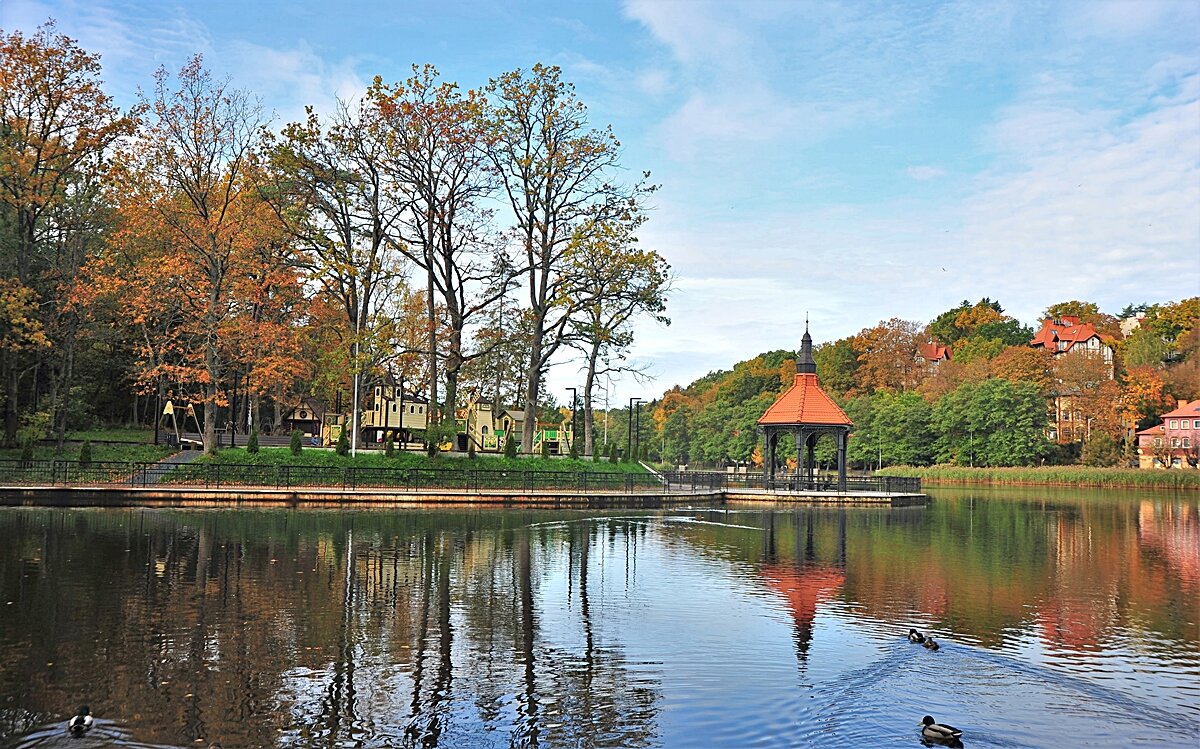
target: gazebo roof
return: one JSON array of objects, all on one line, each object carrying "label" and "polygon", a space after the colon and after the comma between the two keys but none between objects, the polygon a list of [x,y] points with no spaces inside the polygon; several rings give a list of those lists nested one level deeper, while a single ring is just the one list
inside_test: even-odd
[{"label": "gazebo roof", "polygon": [[841,408],[822,390],[814,373],[796,373],[793,385],[779,397],[757,422],[760,425],[801,425],[805,424],[828,425],[852,425],[852,422]]},{"label": "gazebo roof", "polygon": [[792,386],[779,397],[757,422],[761,426],[784,425],[838,425],[851,426],[852,422],[845,413],[821,388],[817,379],[815,362],[812,356],[812,340],[806,325],[806,330],[802,340],[801,352],[797,361],[797,372]]}]

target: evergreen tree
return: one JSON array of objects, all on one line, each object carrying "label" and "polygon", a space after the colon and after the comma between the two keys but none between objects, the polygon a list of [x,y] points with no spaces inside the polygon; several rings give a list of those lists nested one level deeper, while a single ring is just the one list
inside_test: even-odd
[{"label": "evergreen tree", "polygon": [[91,465],[93,459],[92,456],[92,447],[90,441],[86,441],[81,445],[78,457],[78,461],[81,467],[87,467]]},{"label": "evergreen tree", "polygon": [[257,427],[253,427],[248,438],[246,448],[247,453],[252,454],[257,454],[259,451],[259,440]]},{"label": "evergreen tree", "polygon": [[291,434],[289,446],[290,452],[295,456],[299,456],[302,449],[302,433],[298,430],[293,430]]},{"label": "evergreen tree", "polygon": [[339,435],[335,450],[338,455],[343,456],[347,456],[350,451],[350,443],[345,430],[343,429]]},{"label": "evergreen tree", "polygon": [[508,459],[515,459],[517,455],[517,446],[511,430],[506,436],[506,439],[504,449],[504,456]]},{"label": "evergreen tree", "polygon": [[389,433],[385,441],[384,445],[385,457],[390,458],[394,457],[394,442],[392,434]]}]

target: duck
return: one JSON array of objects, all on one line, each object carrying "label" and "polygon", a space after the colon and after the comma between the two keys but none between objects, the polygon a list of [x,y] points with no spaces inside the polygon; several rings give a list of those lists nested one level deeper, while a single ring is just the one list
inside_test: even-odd
[{"label": "duck", "polygon": [[83,705],[78,708],[76,715],[71,718],[68,722],[68,730],[72,733],[77,734],[81,734],[93,727],[94,720],[87,705]]},{"label": "duck", "polygon": [[925,642],[926,640],[925,636],[916,630],[911,627],[908,634],[908,638],[910,642],[920,644]]},{"label": "duck", "polygon": [[934,639],[931,635],[923,642],[923,647],[932,651],[937,651],[940,647],[938,643]]},{"label": "duck", "polygon": [[949,725],[936,723],[932,716],[924,716],[920,725],[922,726],[922,737],[943,743],[958,744],[962,734],[961,730]]}]

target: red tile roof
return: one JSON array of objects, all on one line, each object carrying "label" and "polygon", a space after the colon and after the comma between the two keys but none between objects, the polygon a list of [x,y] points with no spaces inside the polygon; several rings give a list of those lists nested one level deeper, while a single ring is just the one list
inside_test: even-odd
[{"label": "red tile roof", "polygon": [[758,425],[804,424],[852,425],[852,422],[840,407],[821,389],[815,374],[809,373],[796,373],[793,385],[776,400],[758,421]]},{"label": "red tile roof", "polygon": [[1200,417],[1200,400],[1194,401],[1184,401],[1183,404],[1172,411],[1161,415],[1160,418],[1164,419],[1169,418],[1179,418]]},{"label": "red tile roof", "polygon": [[951,349],[947,346],[932,341],[918,345],[918,352],[921,357],[927,361],[948,360],[951,358]]},{"label": "red tile roof", "polygon": [[1053,352],[1059,352],[1058,344],[1061,340],[1067,345],[1061,351],[1069,351],[1075,344],[1084,342],[1094,337],[1103,339],[1091,323],[1080,323],[1079,318],[1072,316],[1064,316],[1058,319],[1047,319],[1042,321],[1042,327],[1030,342],[1031,347],[1044,347]]}]

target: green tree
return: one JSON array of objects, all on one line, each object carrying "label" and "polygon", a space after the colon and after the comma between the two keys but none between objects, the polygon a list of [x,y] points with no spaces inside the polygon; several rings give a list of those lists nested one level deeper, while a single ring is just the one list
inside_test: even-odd
[{"label": "green tree", "polygon": [[299,456],[302,450],[302,433],[298,430],[293,430],[290,437],[289,448],[290,452],[295,456]]},{"label": "green tree", "polygon": [[92,456],[92,447],[90,441],[86,441],[81,445],[78,457],[78,462],[81,467],[87,467],[91,465],[93,459]]},{"label": "green tree", "polygon": [[881,391],[872,397],[872,413],[871,426],[874,437],[879,440],[884,464],[926,465],[932,462],[934,433],[931,426],[932,408],[924,398],[914,392],[896,393]]},{"label": "green tree", "polygon": [[513,459],[516,458],[517,452],[517,445],[511,429],[506,436],[504,447],[504,456],[509,459]]},{"label": "green tree", "polygon": [[848,337],[832,343],[822,343],[814,348],[813,357],[817,366],[817,372],[820,383],[831,394],[845,394],[853,388],[855,383],[855,374],[859,366],[859,352],[854,347],[854,338]]},{"label": "green tree", "polygon": [[1169,354],[1169,346],[1159,333],[1148,326],[1133,331],[1120,345],[1120,350],[1125,367],[1137,367],[1142,366],[1161,367]]},{"label": "green tree", "polygon": [[394,449],[395,451],[393,435],[389,433],[385,441],[384,447],[385,457],[390,458],[394,457]]},{"label": "green tree", "polygon": [[340,456],[345,456],[349,455],[350,449],[350,443],[345,428],[340,433],[335,446],[335,453]]},{"label": "green tree", "polygon": [[248,437],[246,448],[247,453],[252,454],[257,454],[259,451],[259,437],[257,427],[253,427]]},{"label": "green tree", "polygon": [[1115,439],[1106,433],[1098,432],[1085,442],[1082,449],[1081,460],[1085,465],[1097,467],[1118,466],[1123,462],[1121,444]]},{"label": "green tree", "polygon": [[933,408],[931,425],[936,436],[933,444],[936,459],[940,462],[951,462],[961,465],[994,466],[1030,465],[1046,453],[1048,443],[1044,435],[1047,419],[1046,403],[1034,385],[995,378],[978,383],[965,383],[938,401]]}]

